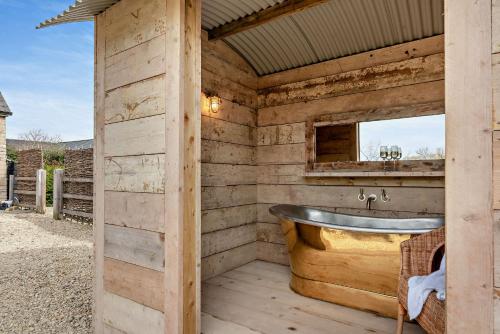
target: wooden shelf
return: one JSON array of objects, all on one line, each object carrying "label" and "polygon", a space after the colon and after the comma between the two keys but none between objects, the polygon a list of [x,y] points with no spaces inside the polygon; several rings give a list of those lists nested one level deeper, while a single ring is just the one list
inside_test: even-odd
[{"label": "wooden shelf", "polygon": [[319,171],[317,172],[305,172],[303,177],[445,177],[445,171],[416,171],[412,172],[408,171]]}]

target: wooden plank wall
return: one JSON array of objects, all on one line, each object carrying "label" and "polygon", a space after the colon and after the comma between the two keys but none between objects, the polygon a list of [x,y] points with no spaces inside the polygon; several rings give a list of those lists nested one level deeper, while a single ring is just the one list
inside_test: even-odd
[{"label": "wooden plank wall", "polygon": [[[257,78],[252,68],[237,54],[222,41],[209,42],[205,31],[202,36],[202,106],[201,134],[202,138],[201,156],[202,166],[201,170],[202,196],[202,235],[201,242],[202,264],[202,279],[207,279],[256,259],[256,224],[257,182],[256,177],[257,169],[255,157],[256,147],[257,89]],[[206,96],[212,94],[222,97],[222,106],[218,113],[209,111]]]},{"label": "wooden plank wall", "polygon": [[268,213],[268,208],[274,204],[283,203],[316,206],[340,212],[364,212],[366,203],[357,200],[359,188],[363,187],[366,194],[381,195],[381,189],[385,188],[391,198],[391,202],[376,201],[374,207],[380,215],[393,216],[407,216],[444,213],[444,178],[304,178],[305,148],[305,120],[309,116],[382,107],[387,107],[444,100],[444,74],[443,35],[391,47],[266,76],[259,79],[259,94],[257,140],[257,230],[257,259],[285,264],[288,260],[285,244],[278,221]]},{"label": "wooden plank wall", "polygon": [[[98,280],[102,274],[104,292],[97,291],[98,307],[102,310],[103,332],[148,333],[164,332],[164,285],[165,151],[165,79],[165,30],[166,0],[143,1],[123,0],[106,10],[97,20],[96,77],[96,155],[95,197],[97,205],[95,209],[96,231],[100,228],[100,219],[104,220],[103,233],[103,255],[99,255],[99,240],[96,240],[96,257],[104,257],[103,262],[96,258]],[[99,174],[102,167],[104,175]]]},{"label": "wooden plank wall", "polygon": [[494,211],[494,304],[494,330],[496,334],[500,333],[500,0],[492,0],[492,77],[493,99],[494,120],[493,145],[493,158],[494,200],[493,205]]}]

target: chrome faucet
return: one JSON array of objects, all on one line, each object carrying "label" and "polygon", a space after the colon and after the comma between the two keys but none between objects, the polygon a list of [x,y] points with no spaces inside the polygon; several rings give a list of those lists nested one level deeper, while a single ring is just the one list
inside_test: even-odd
[{"label": "chrome faucet", "polygon": [[367,198],[366,208],[369,210],[371,210],[371,206],[372,202],[375,202],[377,200],[377,196],[374,194],[370,194]]}]

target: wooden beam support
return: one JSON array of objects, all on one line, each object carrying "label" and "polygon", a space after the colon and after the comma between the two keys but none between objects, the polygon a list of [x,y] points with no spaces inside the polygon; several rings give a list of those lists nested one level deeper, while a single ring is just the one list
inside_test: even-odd
[{"label": "wooden beam support", "polygon": [[493,221],[492,198],[492,113],[491,52],[491,1],[458,1],[448,0],[445,5],[445,94],[446,116],[446,159],[445,176],[446,256],[447,264],[446,287],[446,307],[447,333],[493,333]]},{"label": "wooden beam support", "polygon": [[166,75],[165,156],[165,269],[164,281],[165,287],[164,303],[165,333],[174,334],[194,334],[200,332],[199,308],[200,298],[200,246],[201,188],[200,184],[201,121],[200,96],[201,86],[201,0],[166,0],[166,42],[165,47]]},{"label": "wooden beam support", "polygon": [[227,37],[234,34],[247,30],[271,21],[312,7],[326,2],[328,0],[286,0],[281,3],[244,17],[215,28],[208,31],[209,40],[215,40]]}]

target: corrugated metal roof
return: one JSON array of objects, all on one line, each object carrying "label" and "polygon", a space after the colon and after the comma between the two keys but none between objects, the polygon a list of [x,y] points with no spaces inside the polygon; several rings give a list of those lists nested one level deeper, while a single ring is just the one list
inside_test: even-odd
[{"label": "corrugated metal roof", "polygon": [[52,18],[46,20],[38,25],[37,29],[53,25],[71,22],[75,22],[88,21],[93,20],[94,16],[102,12],[120,0],[76,0],[74,4],[69,6],[68,8],[58,15]]},{"label": "corrugated metal roof", "polygon": [[246,31],[227,37],[225,40],[250,62],[259,75],[267,74],[388,46],[444,33],[443,9],[443,0],[333,0],[323,4],[276,20]]},{"label": "corrugated metal roof", "polygon": [[282,2],[285,0],[202,0],[202,25],[204,29],[208,30],[249,15]]},{"label": "corrugated metal roof", "polygon": [[[333,0],[292,15],[286,16],[223,39],[242,55],[254,68],[259,75],[267,74],[388,46],[444,33],[444,0]],[[279,3],[285,0],[203,0],[202,24],[205,29],[211,29],[238,19]],[[77,0],[75,4],[61,14],[40,24],[41,27],[68,22],[89,20],[119,0]]]},{"label": "corrugated metal roof", "polygon": [[12,115],[12,113],[8,105],[0,91],[0,116],[7,116]]}]

